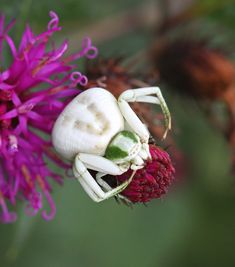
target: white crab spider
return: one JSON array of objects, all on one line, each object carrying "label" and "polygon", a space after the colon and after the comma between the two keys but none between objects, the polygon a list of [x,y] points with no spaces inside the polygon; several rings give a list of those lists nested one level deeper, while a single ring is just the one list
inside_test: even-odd
[{"label": "white crab spider", "polygon": [[[165,117],[166,127],[166,131],[164,137],[171,126],[171,117],[167,106],[159,88],[157,87],[147,87],[139,89],[132,89],[125,91],[119,96],[118,100],[107,90],[100,88],[91,88],[81,93],[68,104],[58,118],[55,123],[52,134],[52,142],[57,152],[63,157],[73,162],[73,173],[91,199],[97,202],[101,201],[116,195],[125,189],[130,182],[136,170],[144,167],[144,162],[150,157],[148,141],[149,139],[149,132],[147,128],[137,116],[127,102],[143,102],[156,104],[160,104]],[[115,175],[120,175],[130,168],[134,171],[129,180],[113,189],[104,181],[100,178],[106,174]],[[89,172],[88,169],[94,170],[98,172],[95,180]]]}]

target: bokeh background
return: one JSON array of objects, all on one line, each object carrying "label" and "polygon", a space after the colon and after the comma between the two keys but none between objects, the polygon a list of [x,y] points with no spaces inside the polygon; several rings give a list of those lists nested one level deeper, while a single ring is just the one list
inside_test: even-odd
[{"label": "bokeh background", "polygon": [[[146,206],[137,204],[131,209],[112,200],[97,204],[90,200],[76,181],[71,179],[64,179],[64,187],[54,186],[53,197],[57,206],[57,213],[54,221],[46,222],[39,215],[33,218],[26,217],[21,206],[19,209],[19,220],[13,225],[0,225],[0,266],[31,267],[75,267],[108,266],[149,267],[224,266],[229,267],[235,266],[235,175],[232,171],[232,158],[233,150],[221,131],[211,124],[197,100],[183,96],[163,83],[162,90],[169,104],[173,119],[173,137],[185,160],[178,163],[183,175],[177,175],[177,180],[168,193],[162,199],[154,200]],[[223,51],[230,51],[225,55],[232,63],[235,56],[235,2],[214,0],[195,1],[183,0],[154,1],[148,0],[101,0],[97,1],[87,0],[39,0],[9,1],[1,0],[0,9],[8,18],[17,17],[17,22],[14,37],[19,39],[25,23],[29,22],[35,31],[39,32],[47,26],[49,10],[55,10],[60,17],[60,22],[64,30],[56,36],[58,42],[66,36],[70,41],[70,52],[78,47],[82,37],[89,35],[100,50],[101,55],[109,57],[120,56],[127,57],[137,57],[138,61],[144,60],[144,53],[159,36],[159,26],[167,19],[183,14],[184,20],[179,27],[175,26],[172,36],[179,34],[185,38],[193,37],[210,40],[210,46],[217,46]],[[219,116],[225,112],[224,104],[213,100],[213,109]],[[141,72],[141,65],[137,71]]]}]

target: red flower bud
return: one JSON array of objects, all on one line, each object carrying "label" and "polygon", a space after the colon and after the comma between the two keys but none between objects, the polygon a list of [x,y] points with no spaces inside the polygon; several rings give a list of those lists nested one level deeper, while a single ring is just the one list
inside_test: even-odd
[{"label": "red flower bud", "polygon": [[[128,186],[121,194],[129,199],[133,203],[141,202],[144,203],[148,202],[155,198],[159,198],[167,192],[169,187],[172,183],[174,179],[175,170],[172,164],[169,154],[165,151],[158,147],[154,145],[150,145],[150,152],[152,157],[151,161],[147,161],[145,167],[137,171],[133,178],[132,182]],[[134,170],[128,170],[127,172],[119,176],[115,177],[118,183],[122,183],[129,178],[133,171]]]}]

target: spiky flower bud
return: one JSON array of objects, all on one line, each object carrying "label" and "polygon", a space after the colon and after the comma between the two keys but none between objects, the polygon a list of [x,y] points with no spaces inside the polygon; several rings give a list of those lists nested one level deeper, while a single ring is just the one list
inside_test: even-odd
[{"label": "spiky flower bud", "polygon": [[[133,178],[132,182],[128,186],[121,194],[129,199],[133,203],[141,202],[145,203],[155,198],[159,198],[167,192],[169,187],[173,183],[174,179],[175,170],[172,164],[169,154],[165,151],[158,147],[154,145],[150,145],[150,152],[152,157],[151,161],[146,162],[145,167],[137,171]],[[127,172],[119,176],[115,177],[118,183],[122,183],[128,179],[133,171],[129,169]]]}]

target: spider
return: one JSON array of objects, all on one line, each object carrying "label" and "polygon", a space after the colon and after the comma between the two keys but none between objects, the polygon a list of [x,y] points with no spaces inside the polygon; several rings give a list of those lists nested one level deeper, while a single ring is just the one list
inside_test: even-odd
[{"label": "spider", "polygon": [[[128,186],[137,170],[145,167],[145,161],[151,159],[148,142],[150,135],[148,129],[141,121],[129,105],[128,102],[143,102],[157,104],[161,106],[164,115],[166,126],[166,130],[163,138],[165,138],[167,132],[171,127],[171,116],[159,87],[150,87],[126,90],[119,96],[118,100],[108,91],[102,88],[97,87],[88,89],[77,96],[66,106],[55,122],[52,133],[52,142],[57,152],[64,158],[73,162],[73,174],[78,180],[89,197],[96,202],[99,202],[119,194]],[[130,167],[133,171],[131,177],[126,181],[115,188],[111,188],[101,177],[105,175],[120,175],[128,170]],[[97,171],[96,178],[93,178],[88,169]]]}]

